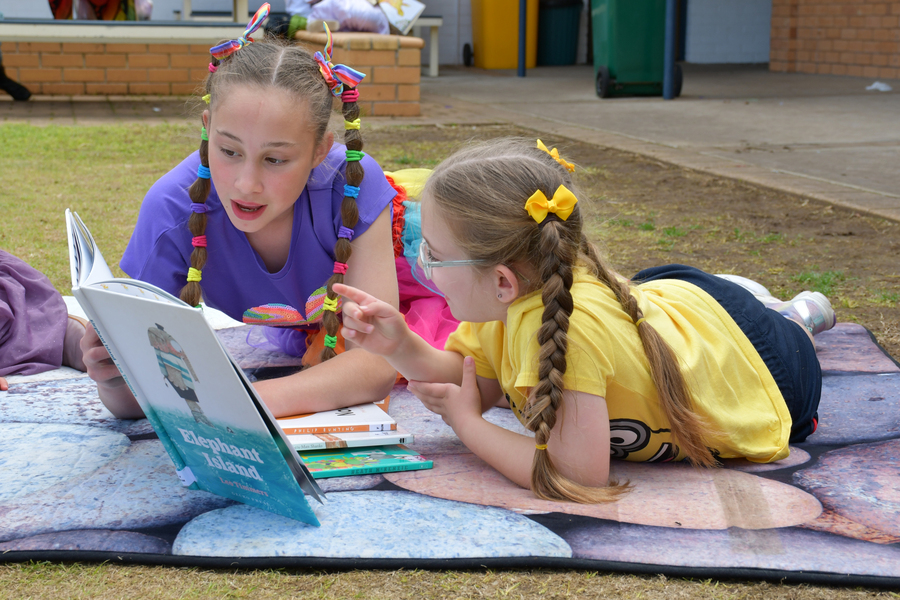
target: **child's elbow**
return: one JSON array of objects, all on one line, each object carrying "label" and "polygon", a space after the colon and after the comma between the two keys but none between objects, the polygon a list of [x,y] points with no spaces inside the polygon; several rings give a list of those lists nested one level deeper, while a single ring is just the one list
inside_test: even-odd
[{"label": "child's elbow", "polygon": [[387,361],[382,359],[383,365],[379,366],[378,370],[378,374],[374,384],[377,398],[383,398],[389,394],[397,382],[398,373]]}]

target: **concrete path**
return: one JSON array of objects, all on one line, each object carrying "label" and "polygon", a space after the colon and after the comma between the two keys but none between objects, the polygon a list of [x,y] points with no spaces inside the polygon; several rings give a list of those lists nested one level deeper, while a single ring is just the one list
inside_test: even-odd
[{"label": "concrete path", "polygon": [[[369,126],[380,127],[401,124],[459,124],[514,123],[551,136],[560,136],[646,155],[687,168],[740,179],[900,221],[900,81],[884,81],[895,89],[890,92],[866,91],[872,80],[849,77],[771,73],[763,66],[713,66],[686,65],[682,97],[666,102],[657,97],[600,99],[594,93],[593,72],[590,66],[547,67],[528,70],[527,78],[516,77],[514,72],[442,67],[439,79],[422,78],[422,117],[410,118],[368,118]],[[112,98],[40,99],[22,104],[0,99],[0,122],[28,121],[37,124],[89,124],[116,121],[169,122],[197,118],[183,98]]]}]

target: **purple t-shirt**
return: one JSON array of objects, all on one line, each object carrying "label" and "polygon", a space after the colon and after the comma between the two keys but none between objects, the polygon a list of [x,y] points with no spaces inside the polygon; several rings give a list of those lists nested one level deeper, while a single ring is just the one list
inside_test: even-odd
[{"label": "purple t-shirt", "polygon": [[[333,272],[335,243],[341,225],[340,206],[344,195],[345,147],[336,143],[324,161],[312,171],[308,182],[294,206],[291,247],[286,265],[278,272],[270,273],[243,233],[232,225],[213,186],[206,203],[208,207],[206,232],[208,260],[202,271],[201,284],[204,302],[238,320],[262,322],[252,316],[266,315],[259,307],[282,305],[295,310],[301,319],[306,317],[307,303],[326,282]],[[122,270],[133,278],[151,283],[177,296],[185,283],[193,248],[187,222],[191,213],[188,189],[197,177],[199,153],[195,152],[154,184],[143,201],[135,229],[120,263]],[[375,160],[366,155],[361,162],[365,172],[358,199],[359,221],[354,230],[354,237],[362,235],[392,201],[396,193],[387,181]],[[278,314],[282,315],[291,311],[279,309]]]}]

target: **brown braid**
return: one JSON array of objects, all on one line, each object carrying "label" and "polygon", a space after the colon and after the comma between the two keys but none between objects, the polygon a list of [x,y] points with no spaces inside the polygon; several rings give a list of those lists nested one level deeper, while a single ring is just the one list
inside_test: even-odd
[{"label": "brown braid", "polygon": [[[357,225],[359,216],[357,203],[355,197],[344,195],[341,206],[341,218],[343,226],[353,230]],[[364,169],[359,161],[347,161],[345,175],[347,185],[359,187],[364,177]],[[334,250],[336,261],[342,263],[347,263],[352,253],[352,248],[350,239],[339,237],[335,245]],[[326,335],[335,337],[341,324],[336,312],[325,310],[323,314],[323,323]],[[362,151],[363,145],[362,137],[358,129],[345,129],[345,145],[348,150]],[[357,102],[343,102],[342,107],[343,116],[346,121],[353,121],[359,118],[360,111]],[[343,283],[344,275],[340,273],[334,273],[327,282],[327,297],[336,301],[338,296],[333,290],[333,283]],[[336,356],[335,349],[326,345],[323,349],[321,355],[322,362]]]},{"label": "brown braid", "polygon": [[[211,188],[211,180],[198,177],[189,188],[189,196],[192,203],[205,204]],[[202,291],[199,281],[188,281],[180,293],[180,299],[192,306],[196,306],[200,304],[202,297]],[[188,228],[194,237],[204,236],[207,222],[207,213],[191,212],[188,222]],[[208,255],[206,247],[194,247],[190,256],[191,267],[201,272],[206,263]],[[200,160],[202,166],[209,168],[209,141],[201,139],[199,150]],[[209,95],[211,76],[206,79],[204,93]],[[219,63],[218,59],[212,58],[210,63],[215,69]]]}]

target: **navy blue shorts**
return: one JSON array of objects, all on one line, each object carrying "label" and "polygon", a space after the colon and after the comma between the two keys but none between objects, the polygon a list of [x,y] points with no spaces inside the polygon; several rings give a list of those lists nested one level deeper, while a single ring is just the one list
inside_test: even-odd
[{"label": "navy blue shorts", "polygon": [[642,270],[633,277],[632,283],[637,284],[664,279],[674,279],[688,282],[702,289],[717,301],[733,319],[755,348],[771,373],[781,392],[792,418],[790,443],[802,442],[817,428],[817,410],[821,395],[822,376],[821,369],[814,346],[800,325],[767,308],[745,289],[731,282],[688,266],[674,264]]}]

